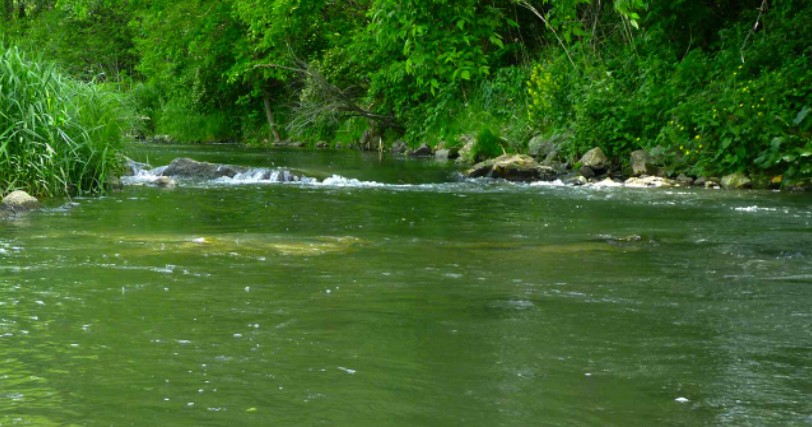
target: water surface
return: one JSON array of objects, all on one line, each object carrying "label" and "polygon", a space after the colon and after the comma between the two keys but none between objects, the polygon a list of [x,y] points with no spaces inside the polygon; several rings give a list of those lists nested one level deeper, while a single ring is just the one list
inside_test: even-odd
[{"label": "water surface", "polygon": [[267,151],[220,147],[133,147],[132,157],[161,166],[177,156],[263,167],[285,166],[341,176],[330,183],[255,184],[228,182],[184,182],[172,191],[136,183],[105,197],[74,200],[72,209],[57,200],[50,208],[0,225],[0,425],[353,425],[463,425],[486,426],[571,425],[799,425],[812,424],[812,201],[808,194],[563,187],[457,180],[453,166],[350,152]]}]

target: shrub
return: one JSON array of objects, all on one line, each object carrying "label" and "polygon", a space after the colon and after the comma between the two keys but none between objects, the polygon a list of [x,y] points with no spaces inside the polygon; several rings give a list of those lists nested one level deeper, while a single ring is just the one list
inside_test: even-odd
[{"label": "shrub", "polygon": [[35,195],[44,196],[95,193],[103,190],[109,177],[116,174],[121,165],[118,154],[122,139],[122,131],[128,123],[128,116],[119,97],[94,85],[81,83],[62,76],[53,66],[28,59],[15,47],[6,47],[0,44],[0,190],[4,193],[17,189],[23,189]]},{"label": "shrub", "polygon": [[478,161],[499,156],[504,153],[499,137],[488,128],[484,128],[479,131],[471,153],[473,160]]}]

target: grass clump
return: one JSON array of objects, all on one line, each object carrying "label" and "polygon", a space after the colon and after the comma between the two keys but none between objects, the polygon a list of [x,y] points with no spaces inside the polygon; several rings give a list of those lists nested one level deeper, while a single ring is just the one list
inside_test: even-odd
[{"label": "grass clump", "polygon": [[37,196],[51,196],[95,193],[103,191],[109,178],[117,174],[120,167],[118,152],[122,143],[122,132],[129,119],[120,97],[95,85],[82,83],[63,76],[51,65],[28,59],[18,48],[0,45],[0,189],[4,194],[19,188]]}]

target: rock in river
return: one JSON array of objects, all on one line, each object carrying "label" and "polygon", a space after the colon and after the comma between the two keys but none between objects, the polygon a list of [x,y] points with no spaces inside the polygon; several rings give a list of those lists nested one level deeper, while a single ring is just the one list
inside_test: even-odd
[{"label": "rock in river", "polygon": [[20,190],[16,190],[5,196],[2,200],[2,208],[16,212],[29,210],[38,208],[41,206],[39,201],[24,191]]},{"label": "rock in river", "polygon": [[166,176],[171,176],[188,178],[209,179],[214,179],[222,177],[227,177],[231,178],[240,173],[246,172],[247,168],[232,165],[216,164],[196,161],[188,158],[177,158],[171,162],[161,175]]},{"label": "rock in river", "polygon": [[539,165],[532,157],[525,155],[503,155],[496,158],[487,160],[483,162],[478,163],[464,173],[466,177],[485,177],[500,178],[512,181],[549,181],[556,178],[556,171],[551,167]]},{"label": "rock in river", "polygon": [[753,185],[750,179],[742,173],[735,173],[722,177],[721,182],[722,187],[726,189],[738,189],[749,188]]}]

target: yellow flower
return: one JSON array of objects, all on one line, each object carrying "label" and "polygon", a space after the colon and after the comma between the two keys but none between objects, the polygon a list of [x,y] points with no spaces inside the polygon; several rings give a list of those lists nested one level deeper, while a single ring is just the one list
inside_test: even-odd
[{"label": "yellow flower", "polygon": [[702,137],[700,135],[696,135],[695,138],[697,140],[698,140]]},{"label": "yellow flower", "polygon": [[703,145],[701,144],[699,144],[698,148],[701,149],[703,148]]},{"label": "yellow flower", "polygon": [[685,153],[686,155],[690,155],[691,151],[689,150],[688,149]]}]

